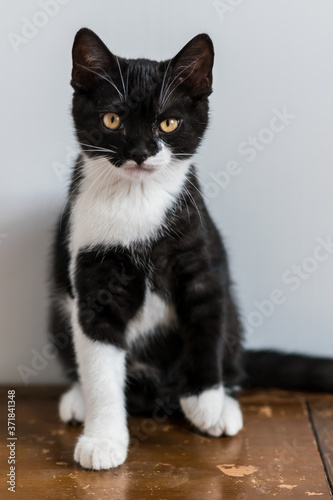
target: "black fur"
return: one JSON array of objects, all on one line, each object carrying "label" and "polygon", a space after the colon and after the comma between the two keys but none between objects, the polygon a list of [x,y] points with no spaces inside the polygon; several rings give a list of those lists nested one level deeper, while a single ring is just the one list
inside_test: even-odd
[{"label": "black fur", "polygon": [[333,393],[333,360],[326,358],[318,358],[296,354],[289,354],[267,350],[261,351],[248,351],[244,353],[244,365],[247,375],[246,385],[250,387],[274,388],[307,391],[322,392]]}]

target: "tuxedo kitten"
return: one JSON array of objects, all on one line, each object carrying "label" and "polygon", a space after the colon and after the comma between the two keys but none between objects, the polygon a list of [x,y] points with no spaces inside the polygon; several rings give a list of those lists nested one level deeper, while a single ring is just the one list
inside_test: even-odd
[{"label": "tuxedo kitten", "polygon": [[[144,59],[126,59],[114,56],[92,30],[82,29],[76,35],[73,47],[73,67],[71,84],[74,90],[73,117],[81,152],[74,168],[66,206],[59,222],[54,247],[53,280],[50,327],[73,384],[60,400],[60,417],[65,422],[84,422],[84,430],[75,447],[74,458],[82,467],[100,470],[118,466],[126,460],[129,437],[126,419],[127,413],[157,415],[159,411],[181,411],[195,429],[213,436],[234,436],[242,427],[242,412],[232,393],[242,377],[242,330],[232,292],[226,253],[220,236],[206,208],[192,160],[206,130],[208,121],[208,97],[212,91],[213,43],[207,34],[196,35],[173,59],[161,62]],[[265,378],[263,366],[276,366],[253,353],[245,357],[244,365],[252,373],[260,374]]]}]

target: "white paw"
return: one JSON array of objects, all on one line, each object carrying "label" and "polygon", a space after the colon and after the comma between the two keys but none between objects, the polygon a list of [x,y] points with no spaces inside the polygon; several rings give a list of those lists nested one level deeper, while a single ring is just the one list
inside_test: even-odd
[{"label": "white paw", "polygon": [[222,386],[217,387],[219,388],[210,389],[203,392],[197,396],[184,397],[180,399],[180,404],[185,415],[199,430],[205,431],[216,423],[222,411],[224,399],[224,391]]},{"label": "white paw", "polygon": [[242,414],[239,404],[235,399],[225,394],[223,386],[218,387],[220,388],[206,390],[198,396],[192,396],[180,399],[181,406],[186,417],[200,430],[207,433],[212,436],[217,437],[223,434],[230,436],[237,434],[241,430],[243,425]]},{"label": "white paw", "polygon": [[73,420],[83,423],[85,418],[85,404],[84,397],[82,391],[81,385],[77,382],[65,393],[61,397],[59,405],[59,412],[61,420],[65,423],[67,423]]},{"label": "white paw", "polygon": [[121,439],[113,438],[104,438],[88,437],[84,435],[81,435],[76,445],[74,453],[74,459],[83,467],[88,469],[99,470],[108,469],[119,466],[125,461],[127,454],[127,450],[128,444],[127,440],[123,441]]},{"label": "white paw", "polygon": [[220,436],[223,434],[229,436],[234,436],[242,429],[243,425],[243,419],[242,414],[239,403],[233,398],[225,394],[224,404],[221,413],[217,422],[205,430],[210,435],[216,437]]}]

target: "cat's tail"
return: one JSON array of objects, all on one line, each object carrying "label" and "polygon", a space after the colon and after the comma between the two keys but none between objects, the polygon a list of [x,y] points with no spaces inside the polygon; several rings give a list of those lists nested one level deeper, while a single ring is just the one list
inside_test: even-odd
[{"label": "cat's tail", "polygon": [[249,387],[275,388],[282,389],[333,393],[333,359],[325,358],[319,358],[310,356],[295,354],[288,354],[276,351],[267,350],[254,351],[250,350],[244,352],[244,366],[247,377],[247,381],[245,385]]}]

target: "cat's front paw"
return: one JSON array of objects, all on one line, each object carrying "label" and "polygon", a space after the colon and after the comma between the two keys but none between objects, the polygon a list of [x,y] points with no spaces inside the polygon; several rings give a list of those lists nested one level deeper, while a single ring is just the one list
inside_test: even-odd
[{"label": "cat's front paw", "polygon": [[74,453],[74,459],[83,467],[87,469],[100,470],[104,470],[116,467],[124,463],[127,456],[128,441],[117,438],[90,437],[83,435],[81,435],[76,445]]},{"label": "cat's front paw", "polygon": [[237,434],[241,430],[243,425],[242,414],[239,404],[236,400],[225,394],[223,386],[219,386],[218,388],[210,389],[203,392],[197,396],[181,397],[180,402],[183,411],[188,420],[192,423],[201,431],[207,433],[212,436],[217,437],[223,434],[230,436]]}]

